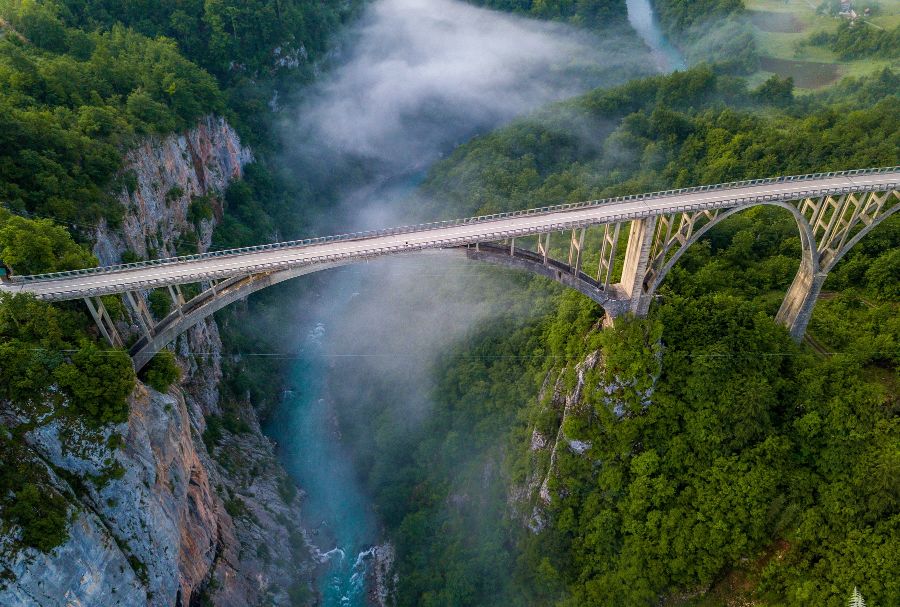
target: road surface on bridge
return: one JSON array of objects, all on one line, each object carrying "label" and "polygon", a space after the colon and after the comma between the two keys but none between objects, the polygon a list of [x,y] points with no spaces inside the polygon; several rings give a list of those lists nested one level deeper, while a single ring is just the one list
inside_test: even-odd
[{"label": "road surface on bridge", "polygon": [[149,262],[30,277],[16,277],[0,285],[0,291],[27,292],[47,301],[64,300],[220,278],[353,258],[362,259],[426,249],[454,247],[600,224],[613,223],[657,215],[706,209],[729,208],[766,202],[783,202],[853,192],[895,189],[900,181],[900,169],[895,167],[877,172],[867,171],[794,177],[694,188],[526,211],[361,234],[276,244]]}]

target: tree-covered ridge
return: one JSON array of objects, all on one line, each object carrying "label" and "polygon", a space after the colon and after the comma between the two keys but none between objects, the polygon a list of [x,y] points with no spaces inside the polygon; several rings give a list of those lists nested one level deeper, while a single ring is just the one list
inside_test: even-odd
[{"label": "tree-covered ridge", "polygon": [[624,0],[594,0],[590,1],[578,0],[466,0],[471,3],[486,7],[530,16],[535,18],[565,21],[574,25],[597,28],[624,22],[627,13]]},{"label": "tree-covered ridge", "polygon": [[263,159],[261,153],[274,147],[277,134],[271,131],[272,107],[315,76],[316,68],[325,58],[329,43],[340,26],[354,16],[363,4],[362,0],[331,2],[299,0],[134,0],[126,2],[115,0],[56,0],[65,8],[61,11],[68,23],[89,31],[107,31],[123,25],[148,37],[173,41],[183,54],[215,76],[225,93],[234,124],[244,140],[257,149],[257,160]]},{"label": "tree-covered ridge", "polygon": [[744,5],[742,0],[651,0],[661,25],[667,36],[684,54],[689,64],[711,63],[717,65],[720,70],[748,75],[758,70],[759,62],[756,38],[747,20],[743,18]]},{"label": "tree-covered ridge", "polygon": [[[134,387],[135,375],[127,353],[98,344],[96,332],[86,314],[74,304],[52,305],[37,301],[32,296],[0,294],[0,396],[5,414],[13,414],[16,424],[0,429],[0,459],[3,463],[0,481],[0,532],[10,551],[24,546],[49,551],[67,539],[69,504],[49,478],[46,466],[25,444],[24,435],[40,419],[43,425],[57,418],[68,425],[96,430],[106,425],[124,422],[128,416],[128,397]],[[96,264],[96,260],[84,247],[75,243],[67,231],[47,219],[29,220],[0,209],[0,258],[16,272],[31,273],[80,268]],[[118,317],[123,311],[121,303],[113,299],[107,301],[110,311]]]},{"label": "tree-covered ridge", "polygon": [[716,19],[721,19],[742,13],[744,9],[743,0],[651,0],[654,7],[664,28],[677,35],[687,33],[691,28]]},{"label": "tree-covered ridge", "polygon": [[327,49],[327,44],[337,27],[351,14],[359,3],[355,0],[344,2],[309,2],[300,0],[133,0],[126,2],[115,0],[61,0],[67,10],[67,19],[87,29],[108,28],[120,23],[150,37],[164,36],[176,41],[184,54],[226,82],[245,73],[256,79],[270,75],[282,68],[295,68],[317,59]]},{"label": "tree-covered ridge", "polygon": [[868,24],[848,21],[843,21],[834,32],[823,31],[810,36],[809,44],[825,47],[834,52],[843,60],[858,59],[867,57],[882,58],[895,58],[900,56],[900,25],[890,29],[876,28]]},{"label": "tree-covered ridge", "polygon": [[[772,86],[768,83],[756,91],[748,91],[744,80],[717,74],[705,66],[681,73],[636,81],[612,90],[599,90],[461,146],[432,172],[424,184],[427,191],[457,214],[489,213],[664,189],[780,175],[894,164],[900,136],[895,126],[900,118],[899,78],[889,70],[860,84],[851,82],[829,99],[844,98],[840,103],[826,103],[815,98],[793,99],[788,85],[786,97],[761,94]],[[779,112],[771,104],[785,108]]]},{"label": "tree-covered ridge", "polygon": [[[102,218],[115,225],[122,211],[112,194],[129,184],[129,176],[120,174],[122,154],[142,136],[189,128],[204,114],[226,111],[223,98],[213,77],[183,57],[172,41],[148,38],[118,25],[105,32],[87,32],[67,24],[65,6],[53,1],[0,0],[0,261],[19,275],[95,266],[96,260],[86,247],[73,241],[72,233],[82,236]],[[128,399],[136,380],[128,354],[103,344],[81,303],[50,305],[26,296],[0,296],[0,394],[5,424],[0,433],[0,528],[6,554],[28,547],[47,552],[66,540],[69,520],[75,514],[63,484],[29,446],[25,435],[39,424],[58,423],[65,441],[62,449],[76,449],[76,436],[116,436],[110,426],[128,420]],[[148,372],[148,381],[161,387],[171,380],[173,369],[163,360]],[[117,321],[124,312],[122,301],[107,297],[105,306]],[[109,454],[116,450],[117,440],[109,439]],[[107,474],[118,474],[112,462]]]},{"label": "tree-covered ridge", "polygon": [[117,25],[109,32],[88,33],[66,25],[61,15],[64,11],[59,3],[27,0],[0,0],[0,17],[4,19],[0,36],[0,202],[14,211],[49,217],[64,223],[92,223],[102,217],[114,222],[121,212],[110,196],[113,180],[120,168],[122,149],[134,141],[135,135],[170,132],[192,126],[200,115],[224,110],[223,99],[213,78],[181,55],[172,41],[150,39]]},{"label": "tree-covered ridge", "polygon": [[[380,458],[366,474],[379,489],[377,504],[397,540],[402,605],[643,605],[660,604],[710,606],[740,599],[762,605],[843,605],[855,585],[872,605],[896,605],[900,589],[890,567],[899,560],[900,496],[896,490],[898,440],[896,374],[900,366],[900,324],[896,299],[900,219],[889,220],[849,253],[825,287],[842,293],[819,303],[810,331],[835,355],[822,358],[793,343],[772,318],[799,264],[799,239],[793,219],[782,210],[756,207],[727,220],[687,251],[664,283],[649,319],[625,323],[612,332],[599,331],[602,310],[580,295],[565,292],[550,305],[556,309],[525,325],[492,321],[443,363],[434,397],[437,407],[423,448],[376,426]],[[795,99],[782,80],[749,92],[740,80],[701,69],[634,82],[610,91],[598,91],[466,144],[433,170],[424,187],[454,213],[483,213],[718,181],[897,163],[898,77],[889,71],[865,80],[848,81],[823,97]],[[576,384],[575,367],[599,351],[601,362],[585,375],[583,405],[567,416],[551,480],[547,528],[533,536],[504,504],[499,484],[511,483],[510,494],[551,465],[546,451],[533,452],[536,436],[555,437],[563,414],[547,404],[558,372],[567,391]],[[456,487],[476,485],[492,469],[491,482],[472,499]],[[546,311],[535,281],[522,297]],[[576,439],[589,450],[579,455],[564,439]],[[786,98],[771,100],[771,90],[786,90]]]}]

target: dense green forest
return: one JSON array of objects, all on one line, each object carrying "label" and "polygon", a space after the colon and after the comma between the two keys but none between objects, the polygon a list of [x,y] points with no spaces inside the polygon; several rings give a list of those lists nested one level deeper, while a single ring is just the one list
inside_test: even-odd
[{"label": "dense green forest", "polygon": [[61,223],[88,226],[103,217],[115,222],[121,212],[111,197],[124,149],[139,135],[147,133],[166,133],[191,126],[203,114],[224,110],[221,94],[213,78],[183,57],[171,41],[148,38],[119,26],[103,32],[88,32],[65,25],[59,4],[3,0],[0,8],[0,108],[0,199],[8,209],[49,218]]},{"label": "dense green forest", "polygon": [[690,64],[709,62],[715,63],[719,71],[746,74],[754,72],[758,67],[757,43],[750,24],[744,17],[745,12],[743,0],[651,0],[663,29],[674,44],[681,49]]},{"label": "dense green forest", "polygon": [[827,48],[835,53],[843,60],[859,59],[868,57],[879,58],[895,58],[900,56],[900,25],[890,29],[876,28],[864,22],[843,21],[834,32],[823,31],[812,35],[809,39],[810,44]]},{"label": "dense green forest", "polygon": [[[396,426],[383,410],[348,411],[372,422],[363,435],[348,435],[386,531],[398,546],[399,604],[427,606],[588,605],[720,605],[737,597],[769,605],[842,605],[857,585],[871,607],[900,605],[900,490],[898,371],[900,367],[900,221],[894,217],[854,248],[829,279],[809,331],[827,355],[793,343],[772,318],[798,264],[799,243],[792,218],[777,209],[754,209],[729,219],[686,253],[665,283],[650,316],[601,331],[602,310],[586,299],[537,279],[516,275],[516,289],[477,296],[497,299],[497,314],[443,356],[435,368],[434,412],[423,427]],[[258,151],[257,161],[226,194],[226,214],[213,239],[216,247],[255,244],[278,232],[289,238],[308,218],[293,205],[310,191],[278,170],[266,115],[272,94],[308,82],[332,32],[355,13],[361,2],[253,1],[0,0],[0,258],[19,273],[72,269],[96,263],[82,241],[100,218],[116,224],[121,214],[110,194],[131,181],[119,172],[123,152],[142,136],[182,130],[210,111],[228,116]],[[889,70],[815,96],[794,97],[792,81],[775,77],[755,88],[732,74],[752,68],[756,51],[737,17],[744,7],[738,0],[655,0],[663,26],[688,53],[714,53],[726,63],[641,80],[564,102],[462,146],[432,170],[422,186],[432,216],[452,217],[778,174],[896,164],[900,140],[900,77]],[[28,420],[50,413],[90,434],[126,418],[135,375],[124,352],[105,348],[80,304],[48,305],[26,297],[0,297],[0,397]],[[25,425],[0,430],[0,533],[21,528],[20,544],[50,551],[67,538],[68,498],[48,483],[46,466],[24,447]],[[574,389],[578,365],[596,352],[602,362],[586,373],[583,405],[564,420],[564,435],[590,445],[584,454],[561,448],[548,486],[553,499],[543,508],[541,533],[531,533],[510,496],[551,463],[529,449],[534,431],[555,437],[563,413],[553,405],[547,381]],[[588,26],[625,18],[621,2],[473,0],[475,4]],[[225,356],[222,398],[271,405],[281,385],[279,365]],[[819,42],[848,57],[890,54],[897,30],[871,37],[864,45],[846,28]],[[227,353],[259,349],[261,341],[230,314],[220,316]],[[162,356],[142,375],[146,383],[163,390],[178,377],[172,356]],[[372,377],[372,389],[387,408],[391,388]],[[209,424],[212,432],[241,431],[228,419]],[[717,36],[699,36],[710,18],[722,24]],[[274,304],[278,293],[258,297],[259,312]],[[109,297],[109,313],[119,317],[122,303]]]},{"label": "dense green forest", "polygon": [[506,11],[541,19],[560,20],[576,25],[588,27],[607,27],[611,24],[624,22],[627,16],[624,0],[595,0],[591,1],[573,0],[466,0],[470,3],[498,10]]},{"label": "dense green forest", "polygon": [[[274,91],[300,86],[311,78],[313,62],[325,51],[326,40],[360,3],[350,1],[339,6],[298,1],[157,3],[44,0],[0,0],[0,259],[16,273],[24,274],[80,268],[97,264],[83,242],[101,219],[116,227],[123,213],[113,194],[133,185],[133,177],[120,171],[124,153],[146,135],[174,133],[194,126],[200,117],[212,113],[226,116],[255,147],[258,162],[248,167],[246,177],[226,194],[230,213],[216,238],[218,246],[259,242],[272,231],[270,213],[291,218],[284,225],[301,225],[288,208],[296,186],[281,181],[267,169],[277,149],[270,142],[271,113],[266,105]],[[26,420],[49,415],[80,428],[74,434],[95,431],[128,418],[127,401],[136,378],[126,353],[105,347],[82,305],[76,303],[51,306],[23,296],[0,298],[0,395]],[[50,550],[66,539],[70,502],[49,484],[45,464],[35,459],[22,441],[31,421],[0,435],[2,533],[21,528],[20,545]],[[180,373],[171,354],[162,353],[142,372],[142,380],[164,392]],[[113,296],[104,301],[114,319],[125,313],[122,302]]]},{"label": "dense green forest", "polygon": [[670,34],[679,34],[687,31],[696,26],[703,25],[711,20],[729,17],[744,12],[744,6],[742,0],[652,0],[653,5],[657,12],[660,21]]},{"label": "dense green forest", "polygon": [[[4,0],[0,4],[0,237],[0,255],[7,266],[21,274],[81,268],[97,264],[85,246],[77,242],[101,218],[115,224],[122,213],[112,194],[129,183],[120,173],[122,153],[142,135],[188,128],[201,114],[226,110],[214,78],[183,57],[171,41],[148,38],[120,26],[101,32],[89,32],[67,25],[59,3]],[[24,447],[23,436],[37,417],[47,421],[51,415],[83,435],[128,418],[127,400],[136,379],[127,353],[109,348],[99,338],[82,305],[70,304],[50,306],[26,296],[0,297],[0,395],[25,422],[0,435],[2,531],[5,537],[15,526],[22,530],[20,544],[49,551],[67,538],[69,501],[48,483],[46,466]],[[107,302],[111,314],[118,317],[125,311],[114,297]]]},{"label": "dense green forest", "polygon": [[[434,415],[420,431],[378,425],[356,439],[362,466],[382,516],[397,541],[401,605],[651,605],[666,595],[671,605],[718,605],[736,597],[773,605],[843,605],[855,585],[872,605],[895,605],[900,595],[890,564],[900,559],[898,474],[896,377],[900,364],[900,323],[897,316],[900,222],[894,217],[861,243],[836,270],[825,287],[840,294],[819,304],[810,332],[834,354],[823,358],[792,342],[772,318],[799,264],[799,240],[793,219],[780,210],[755,209],[729,219],[687,252],[668,278],[650,317],[600,332],[602,310],[584,298],[522,278],[521,296],[439,363]],[[900,142],[900,79],[890,72],[844,84],[826,95],[794,99],[788,82],[774,79],[753,92],[739,79],[701,67],[685,73],[636,81],[615,89],[590,93],[465,144],[433,170],[423,186],[449,215],[485,213],[652,190],[778,174],[895,164]],[[565,419],[565,436],[593,445],[583,456],[562,447],[551,478],[547,528],[534,536],[510,510],[506,499],[549,463],[529,450],[533,430],[554,437],[562,412],[535,396],[561,372],[568,390],[575,384],[575,367],[597,350],[604,361],[586,376],[582,408]],[[522,326],[521,305],[537,314]],[[366,411],[367,419],[393,420],[377,411]]]}]

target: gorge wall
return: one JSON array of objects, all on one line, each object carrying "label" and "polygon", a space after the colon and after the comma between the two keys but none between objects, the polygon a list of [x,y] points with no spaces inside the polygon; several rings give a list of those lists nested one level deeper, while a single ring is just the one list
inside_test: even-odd
[{"label": "gorge wall", "polygon": [[[69,499],[72,520],[67,542],[46,554],[29,548],[16,553],[0,550],[7,579],[0,584],[0,605],[85,606],[100,605],[198,605],[206,598],[221,606],[305,604],[313,594],[308,582],[319,555],[298,524],[300,495],[275,458],[273,443],[262,435],[254,408],[249,402],[227,403],[227,416],[219,399],[222,347],[216,322],[211,318],[180,337],[174,346],[182,372],[182,381],[163,394],[139,382],[131,397],[128,423],[98,431],[58,421],[18,418],[12,409],[0,405],[0,415],[8,428],[28,423],[27,443],[34,456],[45,464],[54,486]],[[126,155],[123,169],[127,186],[117,195],[125,215],[120,226],[101,225],[94,235],[94,252],[101,264],[208,250],[217,219],[221,218],[223,194],[231,180],[239,179],[253,157],[226,120],[209,115],[188,132],[144,141]],[[118,323],[124,337],[136,334],[139,328],[126,313]],[[231,421],[230,431],[220,430],[224,417]]]}]

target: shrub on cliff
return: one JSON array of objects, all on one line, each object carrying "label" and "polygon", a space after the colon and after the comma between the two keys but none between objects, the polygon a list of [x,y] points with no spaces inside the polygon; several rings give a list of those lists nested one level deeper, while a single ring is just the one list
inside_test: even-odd
[{"label": "shrub on cliff", "polygon": [[176,362],[174,354],[168,350],[161,350],[151,361],[143,371],[141,375],[142,380],[159,392],[167,392],[170,386],[180,378],[181,371]]},{"label": "shrub on cliff", "polygon": [[130,360],[124,351],[103,348],[88,337],[85,317],[75,312],[35,300],[32,296],[0,294],[0,397],[23,407],[37,405],[61,396],[66,398],[70,408],[66,411],[79,416],[89,425],[125,422],[128,412],[127,397],[133,388],[135,377]]},{"label": "shrub on cliff", "polygon": [[19,541],[12,544],[48,552],[65,541],[68,536],[68,502],[50,486],[46,468],[31,455],[21,438],[12,436],[4,430],[0,432],[0,534],[6,536],[17,532]]}]

